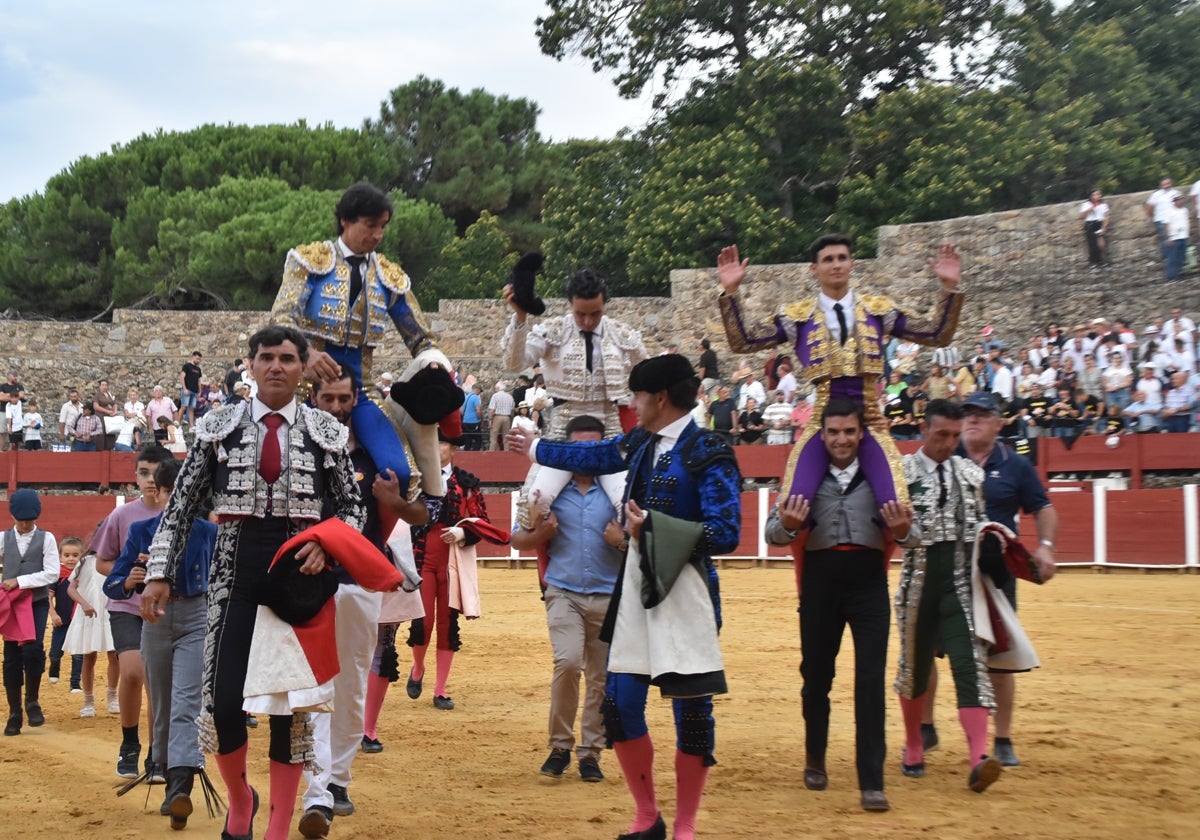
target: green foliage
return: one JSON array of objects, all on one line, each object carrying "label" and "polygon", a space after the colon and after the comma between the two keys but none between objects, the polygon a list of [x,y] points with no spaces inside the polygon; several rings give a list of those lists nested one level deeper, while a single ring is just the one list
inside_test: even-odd
[{"label": "green foliage", "polygon": [[540,214],[544,193],[559,177],[556,158],[535,131],[540,108],[529,100],[495,96],[479,88],[466,93],[421,75],[411,82],[394,89],[381,107],[379,119],[366,121],[364,128],[370,136],[378,139],[391,157],[394,173],[388,185],[439,206],[445,215],[454,220],[460,236],[486,211],[519,229],[527,245],[534,246],[541,239],[531,227]]},{"label": "green foliage", "polygon": [[517,254],[511,252],[510,240],[497,218],[484,210],[477,221],[467,229],[465,236],[451,241],[443,248],[437,265],[423,281],[413,285],[423,308],[432,309],[441,298],[496,298],[508,280],[508,276],[517,259]]}]

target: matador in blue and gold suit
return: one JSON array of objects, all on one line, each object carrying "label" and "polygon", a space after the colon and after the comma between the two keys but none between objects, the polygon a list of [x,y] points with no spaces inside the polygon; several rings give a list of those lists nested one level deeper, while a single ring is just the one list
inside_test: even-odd
[{"label": "matador in blue and gold suit", "polygon": [[[368,451],[382,474],[387,468],[394,472],[402,487],[408,485],[411,473],[399,436],[382,410],[368,399],[365,387],[370,376],[374,349],[384,341],[389,319],[414,357],[437,348],[411,288],[410,280],[401,267],[376,253],[368,254],[362,267],[362,292],[350,303],[351,268],[341,240],[310,243],[288,251],[282,283],[271,311],[272,322],[301,330],[315,350],[325,351],[363,384],[351,420],[357,439]],[[432,463],[437,464],[437,452],[433,452]]]},{"label": "matador in blue and gold suit", "polygon": [[[713,612],[695,614],[695,618],[721,626],[721,614],[718,577],[712,556],[728,553],[738,545],[741,523],[741,476],[731,447],[715,433],[699,429],[688,416],[675,444],[655,458],[658,437],[639,427],[620,437],[596,443],[556,443],[539,439],[533,454],[538,463],[575,473],[597,475],[628,471],[625,495],[647,511],[649,522],[655,514],[700,525],[689,562],[702,572]],[[648,733],[644,709],[650,684],[658,685],[664,697],[672,697],[678,751],[703,758],[705,765],[715,763],[712,695],[727,691],[723,670],[698,673],[633,674],[616,672],[611,659],[603,711],[609,743],[636,739]],[[618,618],[623,598],[634,604],[643,593],[629,590],[627,566],[635,555],[632,551],[626,558],[601,636],[615,647],[622,643]],[[691,627],[671,627],[673,633],[690,634]]]}]

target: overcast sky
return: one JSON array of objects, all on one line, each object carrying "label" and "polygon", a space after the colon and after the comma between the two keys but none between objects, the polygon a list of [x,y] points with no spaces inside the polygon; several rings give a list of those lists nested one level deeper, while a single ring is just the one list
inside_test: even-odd
[{"label": "overcast sky", "polygon": [[328,123],[357,128],[364,118],[374,117],[390,90],[422,74],[466,91],[480,86],[492,94],[529,98],[540,106],[539,132],[547,139],[611,137],[623,127],[641,127],[650,113],[649,102],[620,100],[610,79],[595,74],[578,58],[559,63],[540,54],[533,22],[546,8],[541,0],[219,0],[160,2],[141,0],[0,0],[0,201],[43,190],[46,180],[83,155],[95,155],[154,129],[185,130],[204,124]]}]

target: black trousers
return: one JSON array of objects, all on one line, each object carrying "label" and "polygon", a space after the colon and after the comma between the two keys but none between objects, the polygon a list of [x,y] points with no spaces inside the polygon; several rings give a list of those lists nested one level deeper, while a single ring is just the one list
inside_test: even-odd
[{"label": "black trousers", "polygon": [[806,754],[812,759],[823,761],[827,748],[830,713],[829,695],[845,626],[849,623],[854,644],[856,760],[860,790],[882,790],[885,753],[885,676],[890,614],[886,569],[881,551],[869,549],[806,551],[803,562],[800,603],[802,703],[806,729]]}]

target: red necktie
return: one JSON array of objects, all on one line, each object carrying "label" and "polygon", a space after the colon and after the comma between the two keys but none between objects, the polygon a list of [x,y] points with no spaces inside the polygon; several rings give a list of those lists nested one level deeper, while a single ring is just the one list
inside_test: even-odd
[{"label": "red necktie", "polygon": [[261,417],[262,423],[266,426],[267,431],[263,441],[258,471],[260,475],[268,484],[272,484],[278,479],[281,472],[281,453],[278,434],[278,429],[285,419],[281,414],[271,413]]}]

